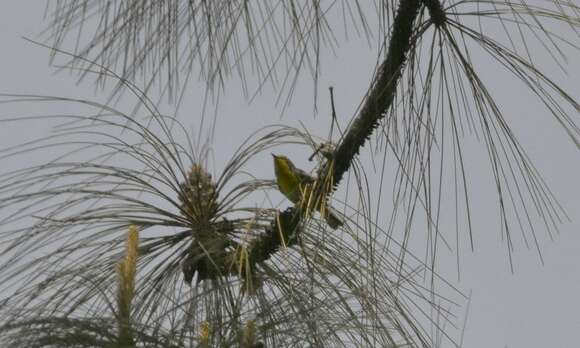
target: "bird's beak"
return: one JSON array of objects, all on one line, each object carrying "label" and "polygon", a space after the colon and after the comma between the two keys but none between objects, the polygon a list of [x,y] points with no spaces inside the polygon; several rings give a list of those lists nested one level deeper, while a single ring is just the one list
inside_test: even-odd
[{"label": "bird's beak", "polygon": [[271,153],[271,154],[274,158],[278,158],[277,157],[275,154]]}]

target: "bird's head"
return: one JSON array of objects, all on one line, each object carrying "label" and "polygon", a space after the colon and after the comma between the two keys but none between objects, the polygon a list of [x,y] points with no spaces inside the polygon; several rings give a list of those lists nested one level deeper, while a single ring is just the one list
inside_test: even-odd
[{"label": "bird's head", "polygon": [[274,161],[274,165],[276,170],[280,170],[284,168],[293,168],[293,165],[291,161],[285,156],[281,155],[277,155],[272,153],[272,154]]}]

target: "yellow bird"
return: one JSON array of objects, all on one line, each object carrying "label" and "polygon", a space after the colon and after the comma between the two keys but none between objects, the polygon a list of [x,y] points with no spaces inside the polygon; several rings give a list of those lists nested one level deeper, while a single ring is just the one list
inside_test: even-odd
[{"label": "yellow bird", "polygon": [[[272,154],[274,161],[275,174],[279,190],[283,194],[292,202],[296,204],[300,202],[308,204],[309,196],[312,189],[312,185],[316,180],[307,173],[300,169],[295,167],[293,163],[288,158],[284,156]],[[330,207],[326,206],[320,201],[316,206],[316,210],[318,210],[331,228],[335,229],[343,225],[343,222],[331,211]]]}]

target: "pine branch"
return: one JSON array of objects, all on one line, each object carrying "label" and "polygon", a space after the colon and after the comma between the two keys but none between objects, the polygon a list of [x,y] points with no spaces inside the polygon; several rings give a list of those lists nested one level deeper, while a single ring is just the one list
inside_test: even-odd
[{"label": "pine branch", "polygon": [[[320,197],[329,195],[332,190],[324,189],[330,175],[333,188],[337,187],[345,173],[349,168],[362,147],[379,125],[380,121],[391,107],[402,72],[407,60],[408,53],[412,47],[413,35],[413,25],[423,4],[427,7],[433,23],[437,26],[444,25],[445,16],[439,0],[402,0],[393,23],[393,30],[389,43],[387,56],[370,88],[363,106],[347,132],[337,147],[331,159],[320,170],[318,174],[319,179],[314,189]],[[264,235],[253,242],[248,251],[250,258],[250,268],[254,270],[254,265],[270,258],[282,245],[289,246],[293,244],[298,240],[301,217],[303,213],[298,207],[292,207],[279,214],[278,221],[273,221],[266,230]],[[234,267],[225,263],[218,265],[212,260],[217,268],[218,272],[204,272],[202,279],[213,278],[234,273]],[[192,269],[188,273],[192,274],[196,270]]]},{"label": "pine branch", "polygon": [[[333,184],[335,188],[340,182],[344,174],[350,167],[356,155],[378,126],[380,121],[391,107],[402,72],[407,60],[408,53],[412,46],[413,24],[418,14],[422,4],[422,0],[402,0],[393,23],[393,29],[388,48],[387,57],[380,67],[377,75],[370,88],[360,112],[336,149],[334,155],[332,172]],[[331,163],[327,163],[321,170],[320,174],[329,173]],[[438,0],[429,0],[432,5]]]}]

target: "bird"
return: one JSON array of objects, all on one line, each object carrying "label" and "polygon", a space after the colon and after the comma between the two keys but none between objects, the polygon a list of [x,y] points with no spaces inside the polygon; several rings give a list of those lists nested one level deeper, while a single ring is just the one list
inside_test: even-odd
[{"label": "bird", "polygon": [[[285,156],[272,154],[274,161],[274,166],[276,179],[279,191],[293,203],[309,202],[310,198],[310,194],[313,185],[316,179],[304,171],[298,168]],[[336,229],[344,224],[329,207],[323,204],[321,199],[316,205],[316,210],[319,211],[331,228]]]}]

